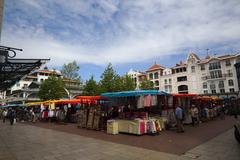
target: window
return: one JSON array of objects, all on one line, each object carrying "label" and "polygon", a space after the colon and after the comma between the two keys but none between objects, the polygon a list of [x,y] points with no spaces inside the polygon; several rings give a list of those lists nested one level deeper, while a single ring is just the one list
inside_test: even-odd
[{"label": "window", "polygon": [[217,62],[213,63],[209,63],[209,70],[221,69],[221,65],[220,62]]},{"label": "window", "polygon": [[172,90],[172,86],[169,86],[169,91],[171,94]]},{"label": "window", "polygon": [[234,88],[230,88],[229,90],[231,93],[235,92]]},{"label": "window", "polygon": [[149,75],[150,80],[151,79],[153,79],[153,74],[151,72]]},{"label": "window", "polygon": [[155,86],[159,86],[159,81],[157,81],[159,80],[155,81]]},{"label": "window", "polygon": [[233,75],[232,70],[227,70],[227,77],[232,77]]},{"label": "window", "polygon": [[207,82],[204,82],[203,84],[203,88],[207,88]]},{"label": "window", "polygon": [[23,87],[23,88],[27,88],[28,86],[28,84],[24,84]]},{"label": "window", "polygon": [[177,77],[177,81],[179,82],[183,81],[187,81],[187,76],[183,76],[181,77]]},{"label": "window", "polygon": [[204,90],[204,94],[208,94],[208,90]]},{"label": "window", "polygon": [[154,78],[157,79],[158,79],[158,72],[155,72],[154,74]]},{"label": "window", "polygon": [[215,71],[211,71],[210,74],[211,79],[220,78],[222,77],[222,71],[221,70],[217,70]]},{"label": "window", "polygon": [[178,87],[178,93],[184,93],[188,94],[188,86],[186,85],[181,85],[179,86]]},{"label": "window", "polygon": [[172,79],[169,79],[169,84],[173,83],[172,82]]},{"label": "window", "polygon": [[17,83],[16,86],[19,87],[20,85],[20,83]]},{"label": "window", "polygon": [[234,83],[232,79],[228,80],[229,87],[230,86],[234,86]]},{"label": "window", "polygon": [[176,73],[182,72],[186,72],[186,67],[182,67],[184,68],[178,68],[176,69]]},{"label": "window", "polygon": [[210,84],[210,89],[213,89],[211,90],[216,89],[216,85],[213,83],[214,84]]},{"label": "window", "polygon": [[205,65],[203,63],[201,66],[201,70],[205,70]]},{"label": "window", "polygon": [[195,70],[195,66],[191,66],[191,70],[194,74]]},{"label": "window", "polygon": [[229,59],[225,61],[225,65],[227,66],[231,66],[231,64],[230,59]]},{"label": "window", "polygon": [[225,93],[225,89],[220,89],[220,93]]},{"label": "window", "polygon": [[168,88],[169,87],[165,86],[165,92],[168,92]]},{"label": "window", "polygon": [[224,88],[224,81],[219,81],[219,88]]},{"label": "window", "polygon": [[212,94],[216,94],[216,90],[212,90]]},{"label": "window", "polygon": [[165,84],[167,84],[167,79],[164,80]]}]

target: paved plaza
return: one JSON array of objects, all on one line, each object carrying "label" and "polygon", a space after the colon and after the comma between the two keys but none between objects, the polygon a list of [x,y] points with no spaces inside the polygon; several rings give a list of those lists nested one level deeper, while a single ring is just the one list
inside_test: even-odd
[{"label": "paved plaza", "polygon": [[162,160],[174,160],[178,159],[195,160],[222,160],[226,159],[231,160],[239,160],[240,154],[240,145],[235,140],[233,136],[233,129],[231,129],[205,143],[198,146],[188,151],[184,154],[178,155],[161,152],[120,144],[114,143],[92,138],[90,138],[74,134],[48,129],[17,123],[16,125],[10,126],[8,122],[4,124],[0,121],[0,160],[76,160],[114,160],[112,159],[121,160],[155,160],[153,159]]}]

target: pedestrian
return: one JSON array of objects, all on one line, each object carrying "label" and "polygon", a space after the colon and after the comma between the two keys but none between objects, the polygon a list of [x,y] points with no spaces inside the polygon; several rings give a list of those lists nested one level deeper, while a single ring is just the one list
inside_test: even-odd
[{"label": "pedestrian", "polygon": [[4,124],[7,116],[7,110],[5,108],[2,113],[3,122]]},{"label": "pedestrian", "polygon": [[11,107],[9,110],[9,114],[10,124],[13,125],[16,115],[15,109],[14,111]]},{"label": "pedestrian", "polygon": [[199,124],[199,113],[198,108],[194,105],[192,105],[191,110],[192,125],[193,126],[195,126],[195,124]]},{"label": "pedestrian", "polygon": [[220,110],[220,119],[223,120],[225,119],[225,108],[223,104],[222,106],[219,107],[221,107]]},{"label": "pedestrian", "polygon": [[180,133],[184,132],[183,122],[184,118],[184,113],[182,112],[184,112],[182,108],[179,106],[178,106],[175,111],[176,120],[177,122],[177,132]]}]

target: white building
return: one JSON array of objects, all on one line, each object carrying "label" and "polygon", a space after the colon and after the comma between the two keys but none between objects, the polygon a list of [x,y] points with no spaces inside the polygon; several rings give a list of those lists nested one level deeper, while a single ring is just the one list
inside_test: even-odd
[{"label": "white building", "polygon": [[61,72],[56,70],[49,70],[45,68],[44,70],[39,70],[32,73],[28,75],[24,78],[18,82],[12,87],[11,86],[10,95],[8,95],[8,99],[12,100],[13,101],[35,101],[40,100],[38,96],[38,92],[41,84],[43,82],[51,76],[55,76],[61,78],[65,84],[66,88],[65,89],[68,96],[64,98],[69,98],[69,97],[73,98],[74,96],[82,94],[82,91],[80,85],[80,81],[76,80],[72,80],[65,78],[63,78]]},{"label": "white building", "polygon": [[[240,69],[235,65],[240,62],[240,54],[219,56],[208,56],[202,59],[200,59],[197,55],[193,53],[189,53],[186,62],[181,62],[175,66],[171,68],[166,68],[160,65],[155,64],[149,68],[146,72],[146,78],[153,82],[155,88],[159,90],[165,91],[169,93],[184,93],[207,94],[239,94],[239,81],[240,76],[237,76]],[[135,76],[136,82],[140,83],[138,74]],[[139,84],[136,85],[139,86]]]}]

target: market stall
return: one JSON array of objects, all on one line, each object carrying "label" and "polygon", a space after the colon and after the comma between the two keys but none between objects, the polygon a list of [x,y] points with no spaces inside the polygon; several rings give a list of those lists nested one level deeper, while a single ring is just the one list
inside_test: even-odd
[{"label": "market stall", "polygon": [[108,123],[107,128],[108,133],[115,134],[119,132],[140,135],[146,134],[146,133],[150,134],[154,134],[158,133],[165,128],[165,124],[166,120],[165,118],[161,117],[161,112],[164,107],[165,109],[165,104],[161,99],[166,96],[170,95],[162,91],[152,90],[137,90],[135,91],[116,92],[110,93],[105,93],[101,94],[101,96],[109,98],[109,106],[111,110]]}]

